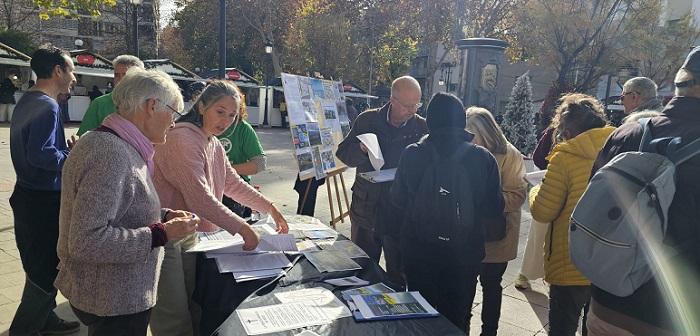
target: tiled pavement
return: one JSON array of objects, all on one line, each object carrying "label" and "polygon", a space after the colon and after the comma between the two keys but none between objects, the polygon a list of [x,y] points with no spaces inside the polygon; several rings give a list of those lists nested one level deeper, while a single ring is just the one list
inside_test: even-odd
[{"label": "tiled pavement", "polygon": [[[12,226],[12,214],[9,204],[9,199],[14,183],[15,177],[11,162],[9,150],[9,127],[3,123],[0,127],[0,336],[7,335],[7,330],[19,302],[24,282],[24,275],[16,248]],[[545,335],[548,310],[547,286],[541,280],[533,283],[533,291],[518,291],[513,286],[513,282],[517,276],[523,253],[530,220],[529,212],[525,209],[521,227],[519,257],[514,261],[510,262],[503,281],[504,290],[501,322],[498,334],[503,336]],[[297,170],[290,147],[290,135],[288,130],[274,129],[256,129],[268,156],[268,170],[255,176],[252,183],[262,185],[261,191],[281,206],[282,212],[292,214],[296,209],[297,195],[292,188]],[[326,223],[331,218],[327,202],[326,186],[322,186],[319,190],[316,215]],[[481,293],[479,289],[474,303],[471,334],[478,335],[480,330]],[[59,294],[57,313],[64,317],[74,319],[66,300]],[[349,236],[349,221],[337,226],[338,231]],[[346,172],[344,176],[349,189],[354,179],[351,172]],[[69,126],[65,133],[73,134],[78,126]],[[87,335],[84,327],[79,335]]]}]

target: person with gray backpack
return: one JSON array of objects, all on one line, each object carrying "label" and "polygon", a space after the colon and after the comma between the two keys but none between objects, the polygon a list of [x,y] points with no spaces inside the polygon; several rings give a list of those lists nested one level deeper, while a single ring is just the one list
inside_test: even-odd
[{"label": "person with gray backpack", "polygon": [[691,51],[675,78],[676,93],[659,117],[624,124],[611,135],[596,161],[590,183],[571,218],[570,238],[571,258],[579,270],[592,281],[592,299],[587,323],[589,335],[700,335],[700,294],[698,290],[700,267],[700,154],[700,102],[700,46]]}]

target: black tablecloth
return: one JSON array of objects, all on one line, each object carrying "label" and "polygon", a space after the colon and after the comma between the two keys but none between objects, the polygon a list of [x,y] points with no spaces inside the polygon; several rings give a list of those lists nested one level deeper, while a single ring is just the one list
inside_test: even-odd
[{"label": "black tablecloth", "polygon": [[[353,271],[326,273],[321,273],[303,256],[288,256],[295,263],[285,276],[275,280],[268,279],[237,283],[230,273],[220,274],[214,260],[205,258],[203,254],[199,254],[197,264],[197,283],[193,298],[202,308],[202,335],[208,334],[225,336],[246,335],[245,330],[234,311],[238,308],[251,308],[275,304],[279,303],[273,295],[275,293],[313,287],[321,287],[331,290],[340,298],[340,291],[351,287],[338,288],[323,282],[323,280],[355,275],[371,284],[381,282],[391,286],[386,274],[378,265],[367,258],[353,259],[364,269]],[[465,335],[444,317],[439,317],[385,321],[357,322],[351,317],[338,319],[327,325],[305,328],[312,330],[321,335],[351,335],[355,336],[386,335]],[[295,329],[289,331],[276,333],[273,335],[296,335],[304,329]]]}]

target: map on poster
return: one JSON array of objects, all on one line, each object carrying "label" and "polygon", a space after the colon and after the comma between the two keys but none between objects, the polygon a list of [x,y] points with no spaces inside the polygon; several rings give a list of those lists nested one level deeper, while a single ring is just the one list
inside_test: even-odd
[{"label": "map on poster", "polygon": [[314,177],[318,179],[323,178],[329,173],[345,167],[335,156],[338,145],[349,131],[350,124],[344,99],[342,82],[319,79],[282,73],[282,81],[295,154],[295,158],[299,166],[300,180],[304,180]]}]

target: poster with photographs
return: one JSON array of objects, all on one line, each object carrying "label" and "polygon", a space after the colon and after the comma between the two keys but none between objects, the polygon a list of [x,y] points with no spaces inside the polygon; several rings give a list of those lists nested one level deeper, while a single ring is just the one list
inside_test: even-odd
[{"label": "poster with photographs", "polygon": [[282,73],[282,81],[285,99],[287,106],[295,155],[299,168],[301,181],[314,177],[323,179],[327,174],[345,167],[336,157],[335,153],[338,145],[348,133],[350,128],[345,102],[342,83],[334,81],[313,78]]}]

